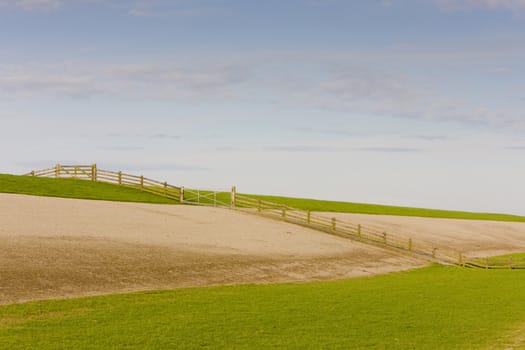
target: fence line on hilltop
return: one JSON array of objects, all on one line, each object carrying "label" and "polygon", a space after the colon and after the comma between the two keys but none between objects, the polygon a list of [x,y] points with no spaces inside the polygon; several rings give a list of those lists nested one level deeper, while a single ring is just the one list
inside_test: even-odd
[{"label": "fence line on hilltop", "polygon": [[127,174],[120,171],[117,172],[100,169],[95,164],[91,165],[62,165],[58,164],[53,167],[24,174],[27,176],[63,178],[71,178],[116,184],[121,186],[130,187],[146,192],[181,202],[183,195],[183,189],[169,184],[166,182],[162,182],[141,176]]},{"label": "fence line on hilltop", "polygon": [[71,178],[110,183],[133,188],[177,201],[184,204],[223,207],[303,226],[375,246],[389,249],[431,261],[473,268],[494,269],[525,269],[525,257],[500,257],[469,259],[462,252],[443,245],[421,240],[416,240],[411,237],[393,234],[383,230],[328,216],[328,213],[317,213],[259,199],[237,193],[236,188],[232,187],[231,191],[222,191],[187,189],[141,176],[99,169],[96,165],[62,165],[58,164],[53,167],[28,173],[25,176],[64,178]]}]

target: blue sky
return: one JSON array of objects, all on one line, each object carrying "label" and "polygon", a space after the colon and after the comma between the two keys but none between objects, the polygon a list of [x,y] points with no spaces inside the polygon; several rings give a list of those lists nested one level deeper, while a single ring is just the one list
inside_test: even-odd
[{"label": "blue sky", "polygon": [[525,0],[379,0],[375,1],[325,0],[171,0],[106,1],[96,0],[0,0],[0,139],[2,172],[19,173],[57,163],[95,163],[110,170],[124,170],[190,187],[225,188],[236,184],[241,192],[277,194],[363,202],[525,214],[525,85]]}]

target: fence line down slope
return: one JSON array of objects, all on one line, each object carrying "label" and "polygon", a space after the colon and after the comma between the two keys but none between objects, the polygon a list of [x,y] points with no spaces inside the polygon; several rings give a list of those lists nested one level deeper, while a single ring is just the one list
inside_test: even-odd
[{"label": "fence line down slope", "polygon": [[449,247],[390,233],[344,220],[329,217],[325,214],[317,213],[263,200],[253,198],[249,196],[238,194],[235,187],[232,187],[231,192],[221,191],[190,189],[186,189],[144,177],[125,173],[98,169],[96,165],[62,165],[58,164],[53,167],[24,174],[27,176],[65,178],[74,178],[93,181],[104,182],[130,187],[174,200],[184,204],[207,205],[228,208],[304,226],[320,231],[341,236],[364,243],[393,250],[432,261],[474,268],[495,269],[525,269],[525,257],[467,259],[462,252]]}]

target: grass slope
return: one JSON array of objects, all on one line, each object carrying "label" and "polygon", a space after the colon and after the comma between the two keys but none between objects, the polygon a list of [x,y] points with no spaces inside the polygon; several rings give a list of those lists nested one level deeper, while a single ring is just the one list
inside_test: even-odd
[{"label": "grass slope", "polygon": [[[154,203],[169,203],[174,204],[178,202],[159,196],[143,192],[133,188],[122,187],[112,184],[93,182],[84,180],[66,179],[38,178],[24,176],[4,175],[0,174],[0,193],[13,193],[72,198]],[[250,197],[264,200],[300,209],[306,210],[332,212],[408,216],[481,220],[525,222],[525,217],[505,214],[479,213],[429,209],[393,206],[332,201],[261,195],[243,194]],[[221,205],[230,205],[230,192],[222,192],[214,194],[208,191],[199,191],[198,195],[196,190],[186,189],[185,198],[196,202],[199,195],[199,203],[213,204],[215,200]]]},{"label": "grass slope", "polygon": [[131,202],[160,203],[169,203],[174,204],[176,201],[134,189],[106,183],[94,182],[84,180],[44,178],[8,175],[0,174],[0,193],[10,193],[57,197],[104,200]]},{"label": "grass slope", "polygon": [[303,210],[366,214],[408,216],[443,218],[449,218],[479,220],[525,222],[525,217],[505,214],[481,213],[454,211],[406,207],[344,202],[332,201],[285,197],[261,195],[246,195],[255,198],[285,205]]},{"label": "grass slope", "polygon": [[0,307],[0,344],[7,349],[254,349],[460,349],[503,348],[519,339],[519,330],[525,326],[525,271],[489,271],[436,266],[413,271],[351,280],[307,284],[251,285],[188,289],[53,301],[46,301]]}]

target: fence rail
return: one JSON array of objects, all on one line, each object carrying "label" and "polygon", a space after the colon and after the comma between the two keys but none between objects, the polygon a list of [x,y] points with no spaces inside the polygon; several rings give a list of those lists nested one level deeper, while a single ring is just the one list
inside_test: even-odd
[{"label": "fence rail", "polygon": [[525,257],[517,256],[498,256],[496,257],[491,257],[472,259],[466,260],[463,265],[463,266],[467,267],[487,269],[525,269]]},{"label": "fence rail", "polygon": [[243,195],[235,194],[235,208],[263,216],[281,220],[353,239],[361,242],[396,250],[408,254],[421,257],[429,260],[452,264],[458,264],[464,260],[463,255],[458,251],[432,243],[392,234],[355,223],[322,214],[290,207],[285,205],[279,204],[257,199]]},{"label": "fence rail", "polygon": [[177,201],[182,202],[183,200],[182,196],[183,192],[182,188],[171,185],[166,182],[162,182],[141,176],[127,174],[120,171],[110,171],[97,168],[96,164],[90,165],[62,165],[58,164],[54,167],[30,172],[23,175],[38,177],[71,178],[101,182],[116,184],[122,186],[134,188],[142,191],[157,195]]},{"label": "fence rail", "polygon": [[494,269],[525,269],[525,257],[496,257],[469,259],[461,252],[452,248],[431,242],[417,240],[410,237],[397,234],[392,234],[372,226],[364,226],[356,223],[317,213],[238,194],[235,187],[228,191],[221,191],[194,189],[187,189],[144,177],[113,171],[98,169],[96,165],[57,165],[53,167],[35,171],[25,174],[27,176],[42,177],[71,178],[110,183],[133,188],[177,201],[184,204],[207,206],[225,207],[304,226],[317,230],[349,238],[360,242],[395,250],[404,253],[433,261],[473,268]]},{"label": "fence rail", "polygon": [[462,252],[448,246],[431,242],[414,239],[410,236],[390,233],[371,226],[366,226],[333,217],[328,217],[326,213],[319,213],[307,211],[238,194],[232,191],[236,198],[232,201],[238,209],[263,216],[290,222],[322,231],[350,238],[361,242],[395,250],[432,261],[472,268],[497,269],[525,269],[525,258],[507,257],[494,257],[478,259],[470,259]]}]

